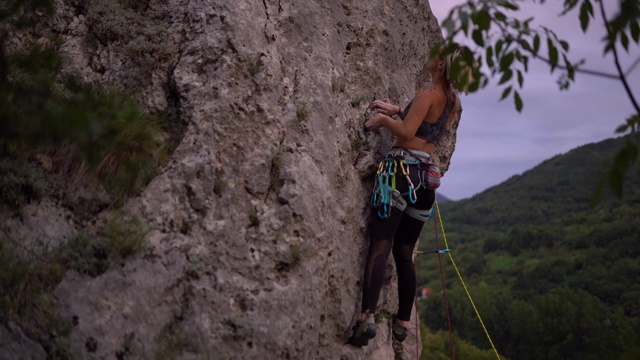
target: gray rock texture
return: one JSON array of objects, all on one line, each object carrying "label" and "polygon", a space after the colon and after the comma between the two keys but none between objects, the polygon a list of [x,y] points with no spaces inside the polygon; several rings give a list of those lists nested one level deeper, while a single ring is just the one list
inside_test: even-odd
[{"label": "gray rock texture", "polygon": [[[363,112],[375,95],[405,105],[412,98],[430,47],[441,39],[441,31],[426,1],[407,0],[275,1],[172,0],[150,1],[141,18],[131,17],[118,26],[112,24],[108,13],[97,11],[100,1],[58,0],[53,26],[64,38],[64,53],[69,57],[68,71],[80,74],[85,81],[130,89],[148,111],[173,111],[186,130],[170,162],[139,196],[126,203],[124,211],[142,217],[150,228],[146,253],[115,265],[95,278],[69,271],[55,291],[64,318],[74,318],[71,342],[80,359],[415,359],[415,328],[406,342],[394,344],[387,325],[380,324],[378,334],[365,349],[343,344],[359,310],[364,262],[368,244],[366,236],[367,204],[374,167],[391,145],[391,136],[385,131],[363,133]],[[39,234],[59,243],[81,228],[62,208],[57,213],[47,201],[47,211],[37,210],[39,204],[30,205],[23,227],[16,223],[7,232],[24,238]],[[391,258],[379,307],[395,312],[397,304],[394,263]],[[437,154],[445,172],[455,146],[455,128]],[[115,31],[129,26],[139,31],[113,37]],[[139,29],[153,25],[150,35]],[[142,50],[142,41],[156,43]]]},{"label": "gray rock texture", "polygon": [[24,335],[20,328],[16,324],[9,322],[6,324],[0,325],[0,360],[43,360],[47,359],[47,355],[45,351],[41,346]]}]

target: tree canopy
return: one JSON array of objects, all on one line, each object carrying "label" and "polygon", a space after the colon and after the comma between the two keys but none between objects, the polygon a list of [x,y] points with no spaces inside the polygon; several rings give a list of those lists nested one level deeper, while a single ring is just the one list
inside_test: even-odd
[{"label": "tree canopy", "polygon": [[[621,358],[637,354],[640,329],[640,249],[637,245],[640,233],[640,178],[627,174],[624,199],[617,199],[610,191],[606,191],[601,202],[594,208],[589,207],[590,190],[604,166],[627,138],[621,137],[583,146],[548,160],[521,175],[516,176],[469,199],[448,202],[440,207],[449,247],[476,306],[498,351],[508,359],[584,359]],[[455,271],[446,257],[442,261],[453,330],[461,339],[485,350],[490,349],[488,341]],[[421,318],[432,331],[448,330],[444,299],[438,290],[442,289],[439,262],[436,255],[424,255],[417,259],[419,288],[426,287],[435,291],[424,300],[420,301]],[[435,232],[424,229],[420,249],[431,250],[436,248]]]},{"label": "tree canopy", "polygon": [[[512,98],[517,111],[522,111],[524,104],[521,91],[524,86],[531,61],[538,60],[547,64],[552,72],[559,72],[558,84],[561,89],[568,89],[578,74],[607,77],[621,82],[634,111],[614,130],[619,134],[633,134],[614,156],[608,175],[598,184],[594,198],[599,200],[606,183],[618,197],[622,195],[625,175],[637,160],[640,149],[640,103],[627,80],[628,76],[640,62],[639,58],[627,69],[623,69],[620,62],[620,51],[640,44],[640,3],[636,0],[619,0],[619,11],[613,15],[607,14],[603,0],[564,0],[561,16],[577,16],[583,33],[594,25],[594,18],[602,18],[606,33],[600,42],[604,52],[612,54],[616,72],[611,74],[589,69],[586,59],[573,60],[570,51],[570,43],[559,37],[549,26],[534,26],[534,17],[521,18],[520,8],[523,3],[531,3],[545,6],[545,0],[470,0],[465,3],[454,7],[442,23],[449,44],[459,37],[467,38],[473,47],[453,70],[477,64],[475,82],[468,88],[472,91],[486,87],[490,79],[495,79],[502,90],[501,99]],[[445,51],[450,51],[450,47],[445,47]]]}]

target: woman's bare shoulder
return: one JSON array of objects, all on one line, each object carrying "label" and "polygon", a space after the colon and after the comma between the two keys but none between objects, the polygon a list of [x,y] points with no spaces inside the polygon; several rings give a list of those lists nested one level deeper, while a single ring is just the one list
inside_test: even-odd
[{"label": "woman's bare shoulder", "polygon": [[430,82],[426,82],[423,84],[417,89],[416,93],[416,97],[429,96],[438,96],[442,94],[442,91],[437,90],[440,88],[434,84]]},{"label": "woman's bare shoulder", "polygon": [[430,82],[424,82],[418,87],[417,92],[426,91],[433,91],[436,89],[436,85],[434,83]]}]

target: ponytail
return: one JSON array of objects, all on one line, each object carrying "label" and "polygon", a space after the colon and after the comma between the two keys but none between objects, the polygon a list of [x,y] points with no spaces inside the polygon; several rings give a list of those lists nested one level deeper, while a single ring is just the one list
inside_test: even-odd
[{"label": "ponytail", "polygon": [[[474,59],[473,61],[470,65],[468,61],[469,57],[463,53],[471,51],[467,48],[454,43],[445,48],[446,52],[444,59],[443,76],[446,82],[452,87],[459,91],[463,91],[468,95],[469,90],[476,80],[474,75],[474,71],[477,70],[477,64]],[[471,54],[471,59],[474,58]]]}]

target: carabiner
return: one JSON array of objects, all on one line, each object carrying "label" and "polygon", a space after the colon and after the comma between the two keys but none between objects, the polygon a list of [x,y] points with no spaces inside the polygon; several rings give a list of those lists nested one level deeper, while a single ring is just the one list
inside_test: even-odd
[{"label": "carabiner", "polygon": [[[404,159],[400,161],[400,166],[409,186],[409,199],[412,204],[415,204],[417,200],[417,196],[414,185],[413,184],[410,178],[409,173],[409,166]],[[404,166],[406,166],[406,170],[405,168]]]}]

